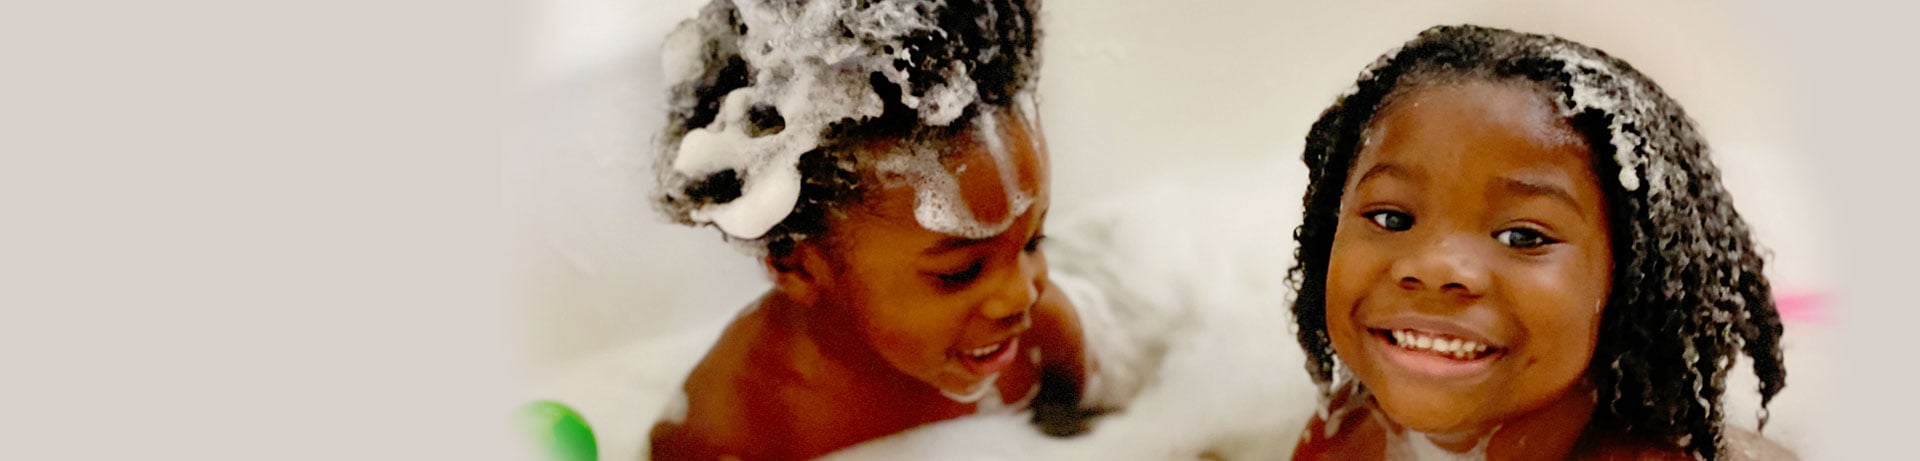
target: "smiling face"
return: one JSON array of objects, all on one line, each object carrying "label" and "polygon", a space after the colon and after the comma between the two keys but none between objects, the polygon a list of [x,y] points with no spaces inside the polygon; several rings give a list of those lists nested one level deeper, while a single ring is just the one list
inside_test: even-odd
[{"label": "smiling face", "polygon": [[[990,237],[970,239],[927,230],[915,219],[916,196],[914,187],[887,187],[869,195],[862,206],[835,224],[828,250],[832,276],[820,286],[824,301],[855,326],[862,346],[869,348],[891,367],[959,399],[985,389],[988,379],[1011,366],[1019,355],[1018,339],[1031,325],[1031,312],[1047,280],[1046,260],[1038,246],[1044,214],[1048,209],[1048,160],[1042,147],[1014,116],[1000,116],[997,132],[1005,161],[997,160],[990,144],[977,139],[977,131],[954,141],[941,166],[954,176],[960,197],[973,218],[984,223],[1012,222],[1004,231]],[[1032,197],[1031,205],[1019,210],[1009,195]]]},{"label": "smiling face", "polygon": [[1612,261],[1603,191],[1590,166],[1591,151],[1555,112],[1553,105],[1528,87],[1516,84],[1460,83],[1429,87],[1404,94],[1375,118],[1344,187],[1326,283],[1326,324],[1335,350],[1393,420],[1411,429],[1434,434],[1480,434],[1574,394],[1596,344],[1601,310],[1608,295]]}]

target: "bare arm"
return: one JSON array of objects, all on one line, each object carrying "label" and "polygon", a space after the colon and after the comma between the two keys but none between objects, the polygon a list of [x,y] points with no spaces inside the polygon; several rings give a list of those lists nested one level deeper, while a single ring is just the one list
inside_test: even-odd
[{"label": "bare arm", "polygon": [[1068,436],[1080,434],[1089,429],[1092,417],[1098,416],[1099,411],[1080,408],[1081,397],[1084,393],[1088,375],[1096,365],[1084,351],[1084,335],[1077,311],[1060,289],[1049,282],[1034,310],[1034,338],[1043,352],[1040,393],[1033,402],[1034,423],[1049,435]]}]

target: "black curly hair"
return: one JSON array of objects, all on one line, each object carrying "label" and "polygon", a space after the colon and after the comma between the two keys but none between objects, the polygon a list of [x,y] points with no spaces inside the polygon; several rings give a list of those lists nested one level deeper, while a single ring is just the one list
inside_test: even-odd
[{"label": "black curly hair", "polygon": [[[825,235],[834,216],[845,214],[845,206],[859,202],[877,182],[869,180],[877,157],[895,152],[863,152],[862,144],[880,139],[902,140],[910,148],[938,148],[964,130],[985,106],[1013,108],[1016,95],[1033,87],[1037,79],[1039,30],[1035,22],[1040,0],[844,0],[846,11],[857,11],[892,2],[930,19],[935,28],[916,32],[898,43],[912,58],[894,60],[891,65],[909,75],[905,85],[896,84],[875,71],[867,79],[885,105],[882,116],[844,119],[824,127],[819,145],[798,158],[801,187],[794,209],[762,237],[744,242],[764,247],[773,257],[788,253],[798,241]],[[752,84],[759,71],[742,58],[739,48],[748,28],[731,0],[713,0],[693,21],[706,28],[697,58],[704,61],[701,75],[671,87],[666,127],[660,135],[656,171],[668,171],[676,146],[690,131],[712,123],[721,111],[724,95]],[[664,215],[681,224],[694,225],[689,210],[702,205],[729,202],[741,196],[744,181],[735,170],[725,170],[675,186],[669,186],[664,173],[661,188],[653,198]],[[921,122],[919,112],[901,103],[902,93],[918,98],[942,83],[940,73],[957,65],[964,66],[966,76],[976,84],[976,98],[955,121],[936,127]],[[773,106],[753,106],[747,113],[752,136],[778,133],[786,127],[784,119]],[[895,44],[860,37],[861,45],[893,54]],[[836,27],[845,38],[856,39],[844,16]]]},{"label": "black curly hair", "polygon": [[1664,444],[1704,459],[1717,459],[1724,447],[1722,398],[1726,375],[1740,351],[1749,356],[1760,382],[1761,428],[1766,424],[1766,404],[1783,388],[1785,375],[1779,341],[1783,331],[1763,269],[1763,258],[1725,188],[1693,121],[1650,78],[1603,52],[1559,37],[1467,25],[1433,27],[1363,70],[1354,89],[1324,111],[1307,136],[1303,159],[1310,172],[1302,223],[1292,234],[1298,245],[1287,283],[1297,292],[1291,307],[1310,376],[1325,389],[1333,379],[1337,359],[1326,329],[1325,290],[1341,195],[1366,130],[1385,106],[1413,89],[1464,81],[1518,83],[1554,101],[1573,128],[1586,139],[1609,207],[1614,280],[1601,321],[1599,341],[1584,376],[1595,387],[1598,401],[1588,430],[1631,436]]}]

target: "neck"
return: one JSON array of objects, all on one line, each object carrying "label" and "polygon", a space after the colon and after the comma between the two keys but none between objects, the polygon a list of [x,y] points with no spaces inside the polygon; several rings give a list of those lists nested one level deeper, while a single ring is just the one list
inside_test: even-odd
[{"label": "neck", "polygon": [[1590,421],[1595,403],[1591,387],[1583,381],[1563,392],[1561,396],[1544,407],[1504,423],[1494,434],[1487,449],[1487,460],[1560,459],[1568,459],[1585,433]]},{"label": "neck", "polygon": [[1376,413],[1386,426],[1387,442],[1387,459],[1441,459],[1502,461],[1509,460],[1568,459],[1585,434],[1594,406],[1590,387],[1582,383],[1574,386],[1544,407],[1505,421],[1496,426],[1467,432],[1448,434],[1426,434],[1408,430],[1384,418],[1385,412]]}]

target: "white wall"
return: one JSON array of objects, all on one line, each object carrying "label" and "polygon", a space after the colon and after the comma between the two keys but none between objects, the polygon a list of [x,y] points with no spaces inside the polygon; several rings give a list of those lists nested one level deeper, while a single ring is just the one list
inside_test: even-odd
[{"label": "white wall", "polygon": [[[1795,71],[1764,51],[1783,39],[1743,25],[1744,13],[1706,2],[1348,1],[1344,2],[1051,0],[1044,7],[1043,117],[1053,153],[1056,209],[1063,213],[1109,193],[1147,182],[1197,177],[1252,162],[1284,162],[1300,181],[1299,152],[1307,127],[1366,63],[1429,25],[1464,22],[1558,34],[1609,51],[1651,76],[1687,107],[1714,146],[1742,211],[1775,254],[1775,285],[1782,290],[1818,291],[1827,285],[1817,214],[1799,171],[1809,157],[1796,147],[1784,92]],[[689,324],[727,317],[768,285],[754,262],[721,242],[716,231],[667,225],[647,204],[652,137],[664,118],[657,46],[670,25],[693,14],[701,2],[685,0],[552,0],[533,12],[523,127],[511,140],[502,174],[510,223],[510,302],[521,308],[530,364],[544,368]],[[1299,200],[1296,195],[1263,200]]]}]

